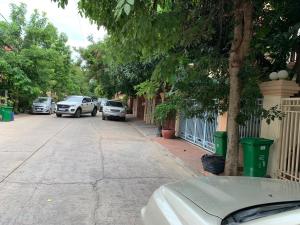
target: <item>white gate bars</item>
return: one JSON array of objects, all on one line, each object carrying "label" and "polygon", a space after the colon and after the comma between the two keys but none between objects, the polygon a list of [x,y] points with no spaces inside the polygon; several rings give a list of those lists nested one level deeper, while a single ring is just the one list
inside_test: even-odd
[{"label": "white gate bars", "polygon": [[[249,120],[248,119],[245,123],[245,125],[241,125],[239,126],[239,130],[240,138],[249,137],[260,137],[261,119],[260,117],[252,115]],[[262,107],[262,99],[257,99],[257,107]]]},{"label": "white gate bars", "polygon": [[216,131],[217,125],[217,115],[215,115],[213,120],[208,120],[204,118],[197,118],[195,117],[191,118],[187,118],[183,115],[181,115],[180,122],[180,137],[201,147],[209,151],[214,152],[214,132]]},{"label": "white gate bars", "polygon": [[286,98],[282,99],[281,110],[285,115],[282,121],[281,129],[280,150],[279,174],[279,178],[297,181],[300,182],[300,98]]}]

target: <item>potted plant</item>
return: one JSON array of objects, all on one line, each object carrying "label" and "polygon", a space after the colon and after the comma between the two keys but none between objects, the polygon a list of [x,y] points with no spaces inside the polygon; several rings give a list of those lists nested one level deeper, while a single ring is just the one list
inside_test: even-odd
[{"label": "potted plant", "polygon": [[164,138],[169,139],[174,137],[175,131],[174,129],[168,127],[166,123],[167,121],[172,119],[175,118],[176,114],[176,108],[175,104],[172,103],[167,101],[160,104],[155,108],[154,117],[155,121],[161,129],[161,133]]}]

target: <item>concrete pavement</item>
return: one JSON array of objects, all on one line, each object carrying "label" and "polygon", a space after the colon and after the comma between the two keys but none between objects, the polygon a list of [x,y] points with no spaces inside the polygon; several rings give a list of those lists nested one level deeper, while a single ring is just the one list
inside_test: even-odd
[{"label": "concrete pavement", "polygon": [[34,115],[17,119],[10,123],[0,123],[0,225],[141,225],[140,214],[140,209],[147,201],[154,190],[163,184],[190,177],[192,173],[182,167],[162,152],[159,148],[127,122],[111,121],[102,121],[99,115],[95,118],[88,116],[77,119],[68,117],[58,118],[54,116]]}]

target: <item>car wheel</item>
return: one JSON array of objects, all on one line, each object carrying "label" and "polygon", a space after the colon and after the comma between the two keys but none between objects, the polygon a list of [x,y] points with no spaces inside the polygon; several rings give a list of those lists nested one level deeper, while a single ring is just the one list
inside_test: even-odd
[{"label": "car wheel", "polygon": [[77,109],[74,115],[75,118],[80,118],[81,113],[81,109]]},{"label": "car wheel", "polygon": [[102,116],[102,120],[105,120],[106,118],[103,114]]},{"label": "car wheel", "polygon": [[126,121],[126,117],[121,117],[121,121]]},{"label": "car wheel", "polygon": [[95,117],[97,113],[97,108],[95,107],[92,112],[91,115],[91,116]]},{"label": "car wheel", "polygon": [[50,108],[49,110],[49,115],[53,114],[52,113],[52,110]]},{"label": "car wheel", "polygon": [[57,118],[58,117],[62,117],[62,114],[56,113]]}]

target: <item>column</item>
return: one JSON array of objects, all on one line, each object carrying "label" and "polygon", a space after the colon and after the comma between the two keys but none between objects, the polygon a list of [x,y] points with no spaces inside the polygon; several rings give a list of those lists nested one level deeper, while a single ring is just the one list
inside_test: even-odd
[{"label": "column", "polygon": [[[263,108],[268,109],[277,105],[280,106],[282,98],[288,98],[295,95],[300,91],[300,87],[295,81],[281,80],[275,80],[271,81],[260,83],[261,92],[263,96]],[[281,120],[276,119],[269,124],[268,125],[264,119],[261,124],[261,137],[274,140],[274,144],[271,146],[268,164],[268,169],[267,174],[275,178],[277,177],[279,165],[280,142],[281,126]]]}]

